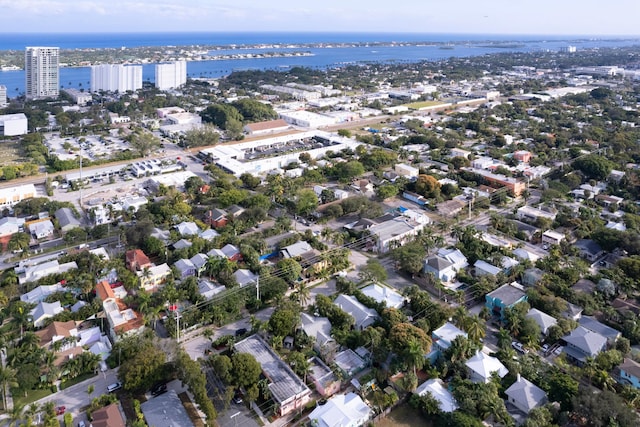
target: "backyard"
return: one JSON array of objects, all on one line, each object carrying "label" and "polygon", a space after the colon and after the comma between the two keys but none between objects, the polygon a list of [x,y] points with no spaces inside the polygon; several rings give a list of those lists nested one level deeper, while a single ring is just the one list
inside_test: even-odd
[{"label": "backyard", "polygon": [[375,426],[380,427],[431,427],[432,423],[426,419],[424,417],[419,411],[413,408],[408,403],[404,403],[391,411],[390,415],[375,423]]}]

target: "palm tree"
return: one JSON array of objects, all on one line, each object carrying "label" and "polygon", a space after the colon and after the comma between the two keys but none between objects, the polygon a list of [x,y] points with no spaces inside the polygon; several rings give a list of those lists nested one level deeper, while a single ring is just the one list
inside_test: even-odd
[{"label": "palm tree", "polygon": [[7,405],[7,394],[9,388],[18,386],[16,379],[16,371],[10,367],[6,366],[7,367],[0,367],[0,386],[2,395],[3,403],[3,407],[6,411]]},{"label": "palm tree", "polygon": [[484,338],[486,334],[486,327],[484,322],[479,316],[474,315],[467,318],[466,327],[466,331],[468,335],[470,340],[476,343],[480,342]]},{"label": "palm tree", "polygon": [[30,311],[29,305],[23,302],[19,301],[13,305],[12,316],[12,321],[20,330],[20,338],[22,338],[24,333],[24,328],[32,321],[32,317]]},{"label": "palm tree", "polygon": [[24,408],[24,404],[18,403],[14,403],[13,409],[12,410],[10,414],[9,422],[9,426],[16,426],[16,427],[20,424],[17,424],[22,420]]},{"label": "palm tree", "polygon": [[465,328],[467,321],[467,311],[465,307],[463,306],[458,306],[454,311],[452,317],[452,318],[454,325],[461,329],[465,329]]},{"label": "palm tree", "polygon": [[425,363],[424,351],[422,345],[416,338],[412,338],[408,342],[404,352],[404,360],[407,365],[413,368],[413,373],[417,376],[416,369],[422,369]]},{"label": "palm tree", "polygon": [[505,328],[500,328],[497,334],[496,333],[498,347],[501,349],[505,349],[510,347],[511,343],[511,337],[508,330],[504,329]]},{"label": "palm tree", "polygon": [[307,285],[304,281],[300,281],[295,284],[295,298],[300,305],[300,306],[305,307],[309,303],[310,295],[310,291]]}]

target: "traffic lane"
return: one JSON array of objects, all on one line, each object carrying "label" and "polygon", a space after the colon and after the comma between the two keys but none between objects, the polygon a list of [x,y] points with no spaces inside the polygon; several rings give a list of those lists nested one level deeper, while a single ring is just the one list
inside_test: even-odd
[{"label": "traffic lane", "polygon": [[252,416],[252,412],[246,407],[244,403],[238,404],[231,402],[228,410],[221,412],[216,420],[220,427],[234,427],[238,426],[247,427],[258,427],[259,425]]},{"label": "traffic lane", "polygon": [[[96,376],[46,397],[36,402],[40,407],[48,402],[52,402],[57,406],[66,406],[66,412],[70,412],[75,415],[80,414],[82,409],[90,404],[93,398],[98,397],[103,394],[108,394],[107,386],[118,381],[117,374],[117,368],[100,373]],[[88,392],[88,386],[93,385],[94,389],[90,395]]]}]

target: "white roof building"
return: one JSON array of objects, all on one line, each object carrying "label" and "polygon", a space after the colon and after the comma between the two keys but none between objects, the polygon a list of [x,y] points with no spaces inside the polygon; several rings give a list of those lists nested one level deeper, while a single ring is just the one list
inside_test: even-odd
[{"label": "white roof building", "polygon": [[46,319],[53,317],[58,314],[64,311],[59,300],[52,303],[47,303],[42,301],[37,304],[35,308],[31,310],[30,314],[33,320],[34,327],[38,328],[43,326]]},{"label": "white roof building", "polygon": [[31,198],[36,197],[37,193],[36,189],[34,184],[24,184],[26,185],[15,186],[17,187],[4,188],[0,189],[0,208],[10,207],[19,202],[23,200]]},{"label": "white roof building", "polygon": [[424,396],[428,393],[439,402],[439,409],[443,412],[452,412],[458,409],[458,404],[450,391],[446,388],[441,380],[437,378],[433,378],[423,383],[417,387],[414,393],[420,396]]},{"label": "white roof building", "polygon": [[508,402],[512,404],[525,413],[529,413],[532,409],[545,404],[548,400],[546,393],[541,389],[529,381],[518,374],[516,382],[509,387],[505,392],[508,398]]},{"label": "white roof building", "polygon": [[45,285],[39,286],[28,292],[20,296],[20,300],[27,303],[31,304],[35,304],[46,299],[50,295],[59,292],[63,291],[64,287],[58,283],[50,286]]},{"label": "white roof building", "polygon": [[540,327],[542,334],[546,335],[550,327],[557,324],[557,320],[553,317],[541,311],[532,307],[526,315],[526,317],[532,318]]},{"label": "white roof building", "polygon": [[357,330],[362,330],[374,323],[378,316],[376,310],[368,308],[355,299],[353,296],[340,294],[333,303],[338,306],[338,307],[353,317],[355,321],[355,326]]},{"label": "white roof building", "polygon": [[480,351],[479,351],[465,363],[469,371],[471,380],[477,383],[482,382],[487,383],[490,381],[492,373],[496,372],[501,379],[508,374],[507,368],[496,358],[488,355]]},{"label": "white roof building", "polygon": [[319,427],[357,427],[365,425],[372,415],[372,411],[358,395],[354,393],[350,393],[343,395],[337,395],[328,400],[326,404],[319,406],[309,415],[312,425]]},{"label": "white roof building", "polygon": [[0,135],[5,136],[12,136],[23,135],[27,134],[28,130],[28,119],[24,113],[19,113],[15,114],[0,115]]},{"label": "white roof building", "polygon": [[51,261],[25,268],[24,275],[19,277],[19,283],[22,284],[35,281],[52,274],[63,273],[72,269],[78,269],[76,262],[71,262],[63,264],[58,264],[60,263],[56,260]]},{"label": "white roof building", "polygon": [[403,306],[405,302],[405,298],[397,292],[389,287],[383,286],[376,284],[372,284],[360,290],[363,294],[373,299],[379,303],[385,303],[386,307],[391,308],[399,308]]}]

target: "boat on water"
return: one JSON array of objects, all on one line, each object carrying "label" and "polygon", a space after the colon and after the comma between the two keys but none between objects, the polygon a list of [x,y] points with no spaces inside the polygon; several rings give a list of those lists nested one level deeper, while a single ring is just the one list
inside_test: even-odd
[{"label": "boat on water", "polygon": [[21,68],[17,66],[13,65],[7,65],[9,66],[4,66],[0,67],[0,71],[17,71],[21,70]]}]

